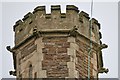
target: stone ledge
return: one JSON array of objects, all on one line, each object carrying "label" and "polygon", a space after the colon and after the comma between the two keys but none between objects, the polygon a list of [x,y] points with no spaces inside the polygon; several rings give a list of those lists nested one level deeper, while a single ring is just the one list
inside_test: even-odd
[{"label": "stone ledge", "polygon": [[[60,36],[66,36],[66,37],[72,36],[70,35],[70,32],[71,30],[70,29],[46,29],[46,30],[42,30],[37,32],[36,34],[33,34],[27,38],[25,40],[17,45],[15,45],[15,47],[13,49],[16,49],[21,46],[21,45],[24,44],[25,42],[33,38],[33,37],[36,37],[37,38],[36,36],[41,35],[41,36],[38,37],[41,37],[47,35],[49,33],[49,35],[48,36],[50,36],[51,34],[53,34],[53,33],[55,34],[55,33],[58,33],[56,35],[52,35],[52,36],[59,36],[60,37]],[[87,40],[88,43],[89,42],[89,38],[88,38],[76,31],[76,36],[79,36]],[[96,43],[96,42],[92,41],[92,42],[94,45],[98,46],[99,44]],[[59,34],[62,34],[62,35]],[[59,36],[60,35],[60,36]]]},{"label": "stone ledge", "polygon": [[26,14],[22,20],[24,21],[30,17],[31,15],[32,17],[32,13],[30,12]]},{"label": "stone ledge", "polygon": [[15,31],[15,29],[17,26],[22,24],[23,23],[22,20],[18,20],[13,27],[13,31]]},{"label": "stone ledge", "polygon": [[[67,5],[66,8],[66,10],[75,10],[77,13],[79,12],[78,7],[77,7],[73,5]],[[66,11],[66,12],[67,12],[68,11]]]},{"label": "stone ledge", "polygon": [[37,12],[38,11],[45,11],[45,6],[39,6],[35,8],[33,12],[33,14]]},{"label": "stone ledge", "polygon": [[60,10],[60,5],[52,5],[51,7],[51,11],[54,10]]}]

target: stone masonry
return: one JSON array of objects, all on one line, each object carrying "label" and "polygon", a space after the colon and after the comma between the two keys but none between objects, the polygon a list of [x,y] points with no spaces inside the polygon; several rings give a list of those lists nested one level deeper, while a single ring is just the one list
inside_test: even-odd
[{"label": "stone masonry", "polygon": [[[67,5],[66,8],[66,13],[61,13],[61,10],[60,5],[52,5],[51,8],[51,14],[46,14],[45,6],[40,6],[36,7],[32,13],[30,12],[24,16],[23,20],[18,20],[13,27],[13,29],[15,33],[15,46],[12,48],[9,47],[11,46],[7,46],[7,49],[13,54],[14,66],[15,71],[10,71],[10,75],[13,75],[17,77],[15,78],[88,78],[88,54],[90,47],[90,43],[92,43],[92,45],[90,57],[90,77],[93,78],[98,78],[98,74],[101,73],[107,73],[109,69],[103,68],[102,50],[103,48],[107,48],[107,45],[103,44],[101,40],[102,36],[100,31],[100,23],[95,19],[93,17],[91,21],[89,16],[86,12],[82,11],[80,12],[76,6],[72,5]],[[90,23],[92,20],[92,41],[90,41]]]}]

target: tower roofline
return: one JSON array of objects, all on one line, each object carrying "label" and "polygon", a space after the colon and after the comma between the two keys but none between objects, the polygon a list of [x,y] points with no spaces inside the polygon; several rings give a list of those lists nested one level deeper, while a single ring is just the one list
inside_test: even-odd
[{"label": "tower roofline", "polygon": [[[65,74],[68,76],[74,76],[78,77],[78,72],[79,72],[79,76],[83,76],[83,75],[80,75],[80,71],[82,67],[86,68],[83,70],[87,71],[86,67],[88,62],[87,63],[87,58],[90,57],[91,59],[90,65],[92,66],[92,71],[90,71],[90,74],[96,76],[96,74],[109,71],[108,70],[108,69],[103,68],[102,49],[107,48],[108,46],[102,43],[100,39],[102,38],[102,35],[100,31],[100,23],[94,18],[90,19],[89,14],[83,11],[80,12],[76,6],[72,5],[67,5],[66,8],[66,13],[61,13],[61,9],[60,5],[52,5],[51,8],[51,13],[49,14],[46,13],[46,7],[44,6],[39,6],[35,8],[33,12],[28,12],[22,19],[17,21],[13,27],[13,29],[15,33],[15,45],[12,49],[8,45],[7,50],[13,53],[14,67],[15,70],[20,71],[17,69],[19,69],[18,65],[21,65],[19,66],[26,64],[29,60],[31,61],[34,59],[38,61],[35,56],[40,56],[39,61],[42,63],[41,68],[42,71],[45,70],[47,71],[47,67],[49,62],[46,62],[46,60],[55,60],[57,59],[60,61],[64,59],[63,58],[67,59],[65,60],[66,64],[65,67],[69,74]],[[72,73],[73,68],[71,68],[71,64],[75,65],[74,66],[74,70],[75,74],[72,75],[71,71]],[[53,59],[54,58],[51,54],[56,54],[54,55],[60,57],[59,59],[56,57]],[[81,67],[78,63],[81,61],[84,61],[80,64],[85,64]],[[85,71],[85,75],[83,72],[84,76],[86,76],[88,74]],[[89,52],[91,50],[91,54],[89,57]],[[64,54],[61,56],[57,53]],[[45,53],[50,54],[50,55],[43,54]],[[22,60],[25,61],[21,64]],[[22,68],[25,68],[25,66],[22,66]],[[58,69],[61,67],[55,67]],[[18,74],[23,74],[21,73],[15,73]],[[80,58],[84,57],[84,59]],[[50,75],[48,77],[52,75],[50,73]],[[43,75],[46,75],[46,71],[45,74]],[[74,61],[73,59],[74,56]]]}]

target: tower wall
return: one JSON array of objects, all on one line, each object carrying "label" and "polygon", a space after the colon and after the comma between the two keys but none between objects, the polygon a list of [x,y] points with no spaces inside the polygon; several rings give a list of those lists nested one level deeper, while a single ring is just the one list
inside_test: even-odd
[{"label": "tower wall", "polygon": [[[37,73],[37,77],[40,78],[59,78],[57,77],[64,78],[87,78],[88,60],[88,51],[89,44],[85,41],[79,37],[75,38],[74,37],[62,36],[57,36],[59,37],[52,35],[53,36],[49,35],[50,36],[41,37],[37,39],[33,39],[27,42],[25,45],[21,46],[18,52],[19,52],[17,55],[17,65],[16,63],[17,69],[16,68],[17,73],[17,77],[21,77],[19,76],[22,75],[22,78],[28,78],[29,76],[29,65],[32,64],[33,66],[33,70],[32,74],[33,79],[35,77],[34,74]],[[97,64],[97,54],[96,49],[91,50],[93,51],[91,55],[91,67],[90,71],[91,77],[93,77],[97,78],[97,69],[98,71]]]},{"label": "tower wall", "polygon": [[[87,78],[88,76],[88,53],[90,46],[90,31],[89,33],[90,27],[90,18],[88,14],[83,11],[79,12],[78,8],[76,6],[72,5],[67,5],[66,8],[66,13],[61,13],[61,9],[59,5],[53,5],[55,6],[51,6],[51,14],[46,14],[45,6],[40,6],[36,7],[32,13],[30,12],[24,16],[23,20],[18,20],[14,26],[15,38],[15,45],[12,49],[14,61],[14,67],[16,71],[16,74],[17,78]],[[100,41],[101,37],[101,33],[99,32],[100,26],[100,25],[97,20],[93,18],[92,21],[92,50],[90,56],[90,77],[93,78],[97,78],[98,76],[100,65],[103,63],[98,61],[102,60],[101,59],[99,54],[98,55],[101,44]]]}]

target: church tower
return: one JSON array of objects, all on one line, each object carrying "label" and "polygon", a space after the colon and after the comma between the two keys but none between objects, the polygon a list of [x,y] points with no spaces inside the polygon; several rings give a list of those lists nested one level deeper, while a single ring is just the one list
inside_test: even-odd
[{"label": "church tower", "polygon": [[[77,6],[71,5],[67,5],[66,8],[66,13],[61,13],[61,10],[60,5],[52,5],[51,8],[51,14],[46,14],[45,6],[39,6],[35,8],[33,12],[28,12],[30,13],[26,14],[22,20],[18,20],[13,27],[13,29],[15,33],[15,45],[12,49],[10,46],[7,46],[7,51],[8,49],[11,53],[12,52],[14,63],[14,70],[16,71],[10,71],[10,75],[13,75],[17,77],[15,78],[88,78],[88,73],[90,74],[90,78],[98,78],[98,74],[101,73],[107,73],[108,69],[104,68],[103,65],[102,53],[101,49],[107,48],[107,44],[102,44],[102,41],[100,40],[102,37],[100,30],[100,24],[97,20],[93,18],[92,17],[91,21],[89,16],[86,12],[82,11],[79,11]],[[92,31],[90,36],[90,34],[90,22],[92,22]],[[91,48],[90,44],[92,44]],[[90,58],[90,60],[87,59]]]}]

